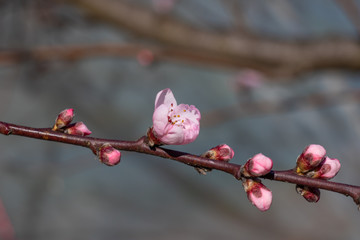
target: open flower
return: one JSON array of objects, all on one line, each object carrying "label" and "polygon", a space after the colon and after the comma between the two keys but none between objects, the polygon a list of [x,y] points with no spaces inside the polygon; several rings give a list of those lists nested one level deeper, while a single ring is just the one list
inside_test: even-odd
[{"label": "open flower", "polygon": [[183,104],[178,105],[171,90],[168,88],[159,92],[156,97],[155,104],[155,109],[153,115],[153,127],[148,130],[149,143],[151,146],[164,144],[173,145],[180,145],[187,144],[194,141],[197,137],[199,133],[201,115],[199,110],[195,106]]}]

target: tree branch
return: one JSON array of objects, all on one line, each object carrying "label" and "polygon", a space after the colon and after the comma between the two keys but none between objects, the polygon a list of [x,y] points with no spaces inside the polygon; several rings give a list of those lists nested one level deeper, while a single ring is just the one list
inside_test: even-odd
[{"label": "tree branch", "polygon": [[68,2],[80,6],[93,16],[112,23],[141,36],[159,41],[161,43],[176,47],[184,51],[192,51],[198,54],[204,55],[210,59],[214,58],[216,59],[221,58],[231,66],[239,66],[257,69],[271,76],[289,76],[306,72],[317,69],[341,68],[346,69],[360,69],[360,45],[356,40],[342,39],[326,39],[306,41],[278,41],[262,38],[258,38],[243,34],[240,36],[237,34],[227,32],[223,33],[217,33],[204,31],[194,28],[189,25],[169,16],[160,16],[144,8],[131,5],[125,1],[105,0],[101,1],[93,0],[68,0]]},{"label": "tree branch", "polygon": [[[126,141],[116,140],[97,138],[77,136],[51,130],[51,128],[34,128],[12,124],[0,121],[0,133],[6,135],[10,135],[10,134],[33,138],[70,144],[89,148],[96,154],[97,151],[103,144],[108,143],[115,148],[120,150],[131,151],[152,155],[181,162],[190,166],[214,169],[228,173],[238,179],[244,178],[240,170],[242,165],[220,161],[208,159],[191,154],[159,147],[150,148],[147,142],[147,137],[142,137],[136,141]],[[323,189],[343,194],[347,196],[351,196],[356,204],[360,206],[360,187],[358,186],[351,185],[297,175],[293,170],[289,170],[285,171],[272,171],[261,178],[285,182]]]}]

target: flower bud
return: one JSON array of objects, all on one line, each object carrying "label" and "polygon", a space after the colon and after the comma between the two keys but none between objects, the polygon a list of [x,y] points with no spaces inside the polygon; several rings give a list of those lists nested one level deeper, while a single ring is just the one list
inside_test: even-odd
[{"label": "flower bud", "polygon": [[65,133],[73,135],[84,136],[90,135],[92,133],[83,122],[78,122],[76,123],[70,127],[65,129]]},{"label": "flower bud", "polygon": [[66,126],[70,124],[74,117],[74,111],[71,107],[70,109],[66,109],[61,112],[60,113],[57,117],[55,121],[55,125],[53,126],[53,130],[55,131]]},{"label": "flower bud", "polygon": [[105,144],[99,149],[98,154],[99,160],[103,163],[109,166],[113,166],[118,164],[120,162],[121,158],[121,152],[116,149],[109,144]]},{"label": "flower bud", "polygon": [[225,144],[222,144],[212,148],[201,155],[201,157],[217,160],[221,161],[225,161],[227,162],[234,157],[234,152],[232,148]]},{"label": "flower bud", "polygon": [[249,200],[249,201],[261,211],[265,211],[269,209],[272,201],[272,192],[260,182],[260,180],[249,179],[245,179],[243,182],[243,186]]},{"label": "flower bud", "polygon": [[154,53],[150,50],[146,49],[142,49],[144,50],[139,51],[136,57],[139,64],[144,67],[148,67],[149,66],[154,62],[155,58]]},{"label": "flower bud", "polygon": [[297,160],[297,170],[296,168],[297,173],[303,173],[303,174],[315,168],[321,163],[324,158],[326,154],[326,150],[320,145],[312,144],[308,146],[307,146]]},{"label": "flower bud", "polygon": [[261,153],[259,153],[254,156],[248,160],[245,164],[242,169],[242,174],[247,177],[254,176],[261,176],[265,175],[270,172],[273,166],[273,164],[272,160]]},{"label": "flower bud", "polygon": [[339,171],[341,167],[341,165],[338,159],[334,158],[330,158],[326,156],[322,163],[314,170],[305,175],[314,178],[330,179],[336,176]]},{"label": "flower bud", "polygon": [[[212,148],[201,155],[201,157],[202,157],[215,160],[228,162],[229,160],[233,158],[234,154],[234,152],[232,148],[225,144],[222,144]],[[206,172],[212,171],[210,170],[212,169],[196,167],[195,168],[200,174],[205,175],[206,175]]]},{"label": "flower bud", "polygon": [[320,197],[320,190],[317,188],[300,185],[296,185],[296,189],[297,193],[298,193],[304,197],[308,202],[313,202],[315,203],[319,201]]}]

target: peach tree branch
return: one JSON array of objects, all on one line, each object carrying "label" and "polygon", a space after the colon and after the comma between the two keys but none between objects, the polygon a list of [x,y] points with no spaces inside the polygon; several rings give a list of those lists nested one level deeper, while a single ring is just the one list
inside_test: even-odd
[{"label": "peach tree branch", "polygon": [[261,71],[269,76],[288,77],[315,70],[341,68],[339,69],[360,70],[360,45],[357,39],[336,38],[320,39],[312,39],[305,41],[278,40],[262,37],[256,37],[249,33],[237,34],[233,32],[224,32],[220,33],[197,29],[190,25],[180,20],[170,16],[163,16],[152,12],[148,9],[132,4],[127,1],[105,0],[101,1],[93,0],[68,0],[68,4],[74,4],[83,9],[92,16],[120,27],[142,37],[153,40],[161,44],[174,47],[185,52],[191,52],[198,56],[204,56],[204,59],[214,59],[215,62],[221,59],[221,63],[233,66],[252,68]]},{"label": "peach tree branch", "polygon": [[[73,135],[58,131],[55,131],[50,128],[33,128],[0,121],[0,133],[6,135],[14,135],[50,141],[65,143],[88,148],[96,155],[99,148],[105,144],[109,144],[113,147],[119,150],[130,151],[157,156],[162,158],[174,160],[194,167],[198,167],[210,169],[214,169],[225,172],[233,176],[239,180],[246,178],[241,170],[242,165],[221,161],[206,158],[185,152],[177,151],[160,147],[150,147],[148,137],[144,136],[135,141],[127,141],[107,139]],[[283,171],[279,171],[271,170],[268,174],[259,177],[266,179],[290,183],[309,187],[322,189],[342,194],[346,196],[351,196],[356,204],[360,206],[360,186],[346,184],[298,175],[293,169]]]}]

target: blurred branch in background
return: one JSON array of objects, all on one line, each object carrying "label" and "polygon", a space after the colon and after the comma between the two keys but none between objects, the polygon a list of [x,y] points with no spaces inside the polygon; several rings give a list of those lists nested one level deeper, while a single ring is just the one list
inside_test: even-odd
[{"label": "blurred branch in background", "polygon": [[160,43],[176,47],[180,50],[196,52],[205,56],[209,59],[216,59],[220,57],[224,59],[231,65],[253,68],[263,72],[271,76],[290,76],[318,69],[340,68],[347,69],[360,69],[360,45],[356,40],[335,38],[331,39],[321,39],[302,41],[278,40],[273,40],[265,38],[261,38],[243,34],[240,36],[231,32],[218,33],[200,30],[170,16],[164,16],[156,14],[144,8],[130,4],[125,1],[103,0],[105,1],[87,0],[70,0],[67,2],[76,4],[87,11],[90,15],[102,20],[109,22],[143,37],[157,41]]}]

